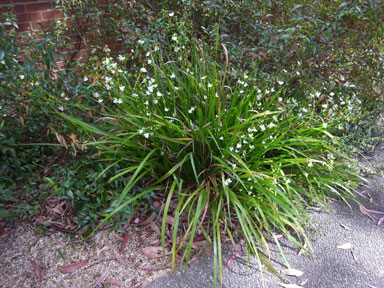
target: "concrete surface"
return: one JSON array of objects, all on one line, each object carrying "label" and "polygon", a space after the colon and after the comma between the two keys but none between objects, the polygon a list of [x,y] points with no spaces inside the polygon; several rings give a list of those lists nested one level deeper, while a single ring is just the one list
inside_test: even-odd
[{"label": "concrete surface", "polygon": [[[313,211],[309,213],[312,220],[315,232],[309,234],[314,254],[314,258],[304,253],[299,255],[299,249],[285,240],[280,239],[285,254],[291,268],[299,269],[305,273],[299,278],[283,275],[282,270],[287,268],[284,264],[276,245],[271,243],[271,248],[273,252],[272,263],[286,284],[295,284],[305,288],[384,288],[384,223],[378,226],[378,221],[384,214],[371,213],[372,219],[360,212],[358,205],[352,204],[352,210],[342,202],[333,201],[329,204],[334,210],[317,212]],[[145,288],[162,288],[166,287],[179,288],[198,288],[213,287],[213,267],[211,259],[201,258],[190,266],[185,274],[182,269],[158,279]],[[223,271],[223,282],[222,287],[231,288],[251,288],[263,287],[260,272],[256,261],[252,260],[247,270],[247,254],[244,246],[240,250],[240,256],[231,262]],[[384,193],[381,189],[362,187],[361,191],[369,192],[374,203],[362,199],[363,204],[369,209],[373,210],[384,211]],[[281,287],[282,281],[275,275],[264,269],[264,287],[268,288]],[[224,252],[223,265],[236,253],[231,247],[227,247]],[[371,180],[379,187],[384,187],[384,177],[376,177]],[[353,248],[346,250],[340,249],[336,247],[346,243],[351,243]],[[294,288],[298,286],[290,286]]]}]

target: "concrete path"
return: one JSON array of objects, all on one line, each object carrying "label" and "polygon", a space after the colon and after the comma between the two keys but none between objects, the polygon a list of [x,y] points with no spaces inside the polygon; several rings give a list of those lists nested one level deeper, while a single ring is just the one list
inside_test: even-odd
[{"label": "concrete path", "polygon": [[[283,275],[282,270],[287,268],[279,253],[276,245],[271,243],[271,247],[273,251],[272,263],[282,279],[264,269],[264,288],[284,287],[278,283],[295,284],[299,286],[285,286],[289,288],[295,288],[299,287],[310,288],[384,288],[384,223],[377,225],[379,220],[384,214],[370,213],[372,219],[360,212],[358,205],[352,204],[352,211],[342,202],[334,201],[329,204],[334,210],[317,212],[313,211],[309,213],[313,223],[314,232],[309,234],[314,254],[314,258],[305,254],[298,255],[300,250],[283,239],[279,240],[291,268],[295,268],[305,273],[299,278]],[[213,287],[213,267],[211,259],[203,258],[191,265],[185,274],[180,270],[158,279],[145,288],[152,288],[176,287],[183,288],[198,288]],[[231,288],[251,288],[263,287],[260,273],[257,262],[252,260],[247,270],[247,254],[245,248],[240,248],[239,256],[224,269],[222,287]],[[384,211],[384,177],[375,177],[372,182],[383,189],[361,187],[361,190],[369,193],[374,204],[367,200],[361,201],[370,210]],[[224,265],[237,252],[228,246],[224,253]],[[345,250],[336,247],[350,242],[353,248]]]}]

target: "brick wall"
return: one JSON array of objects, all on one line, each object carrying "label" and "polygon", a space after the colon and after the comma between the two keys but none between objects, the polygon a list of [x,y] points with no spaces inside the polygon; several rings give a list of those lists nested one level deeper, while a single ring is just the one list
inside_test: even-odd
[{"label": "brick wall", "polygon": [[11,9],[16,13],[17,21],[19,27],[18,31],[21,32],[27,31],[33,29],[40,29],[40,25],[44,25],[49,23],[53,19],[63,19],[64,17],[62,12],[54,9],[55,4],[51,1],[47,0],[0,0],[0,11]]},{"label": "brick wall", "polygon": [[[68,20],[64,19],[64,13],[59,8],[55,7],[57,5],[51,0],[0,0],[0,12],[9,10],[13,10],[17,18],[18,32],[30,31],[33,33],[40,30],[53,21],[61,20],[70,25],[78,25],[78,23],[72,23]],[[87,32],[80,36],[75,34],[68,35],[71,40],[66,49],[70,59],[79,59],[85,54],[84,52],[89,48],[92,43],[87,40]],[[110,38],[108,39],[104,39],[104,43],[110,46],[113,51],[117,51],[122,48],[116,41],[115,39]]]}]

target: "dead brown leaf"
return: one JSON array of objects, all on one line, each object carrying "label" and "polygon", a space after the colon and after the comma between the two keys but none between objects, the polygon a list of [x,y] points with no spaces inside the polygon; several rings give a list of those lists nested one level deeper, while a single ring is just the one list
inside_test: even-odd
[{"label": "dead brown leaf", "polygon": [[118,251],[114,250],[113,249],[113,253],[116,260],[121,264],[125,266],[128,264],[123,258]]},{"label": "dead brown leaf", "polygon": [[374,219],[363,206],[359,206],[360,212],[368,217],[372,220],[374,220]]},{"label": "dead brown leaf", "polygon": [[29,259],[30,262],[33,267],[34,270],[37,277],[41,280],[43,278],[43,274],[42,271],[37,263],[38,262],[33,261],[35,260]]},{"label": "dead brown leaf", "polygon": [[70,273],[74,272],[78,270],[88,263],[89,261],[89,259],[86,259],[79,262],[69,265],[61,267],[60,270],[63,273]]},{"label": "dead brown leaf", "polygon": [[304,273],[305,272],[296,269],[290,268],[288,269],[286,269],[282,271],[285,275],[290,276],[301,277]]},{"label": "dead brown leaf", "polygon": [[169,253],[167,253],[167,250],[165,255],[163,254],[163,250],[161,246],[150,246],[142,248],[143,254],[150,258],[160,258],[168,254],[169,256]]},{"label": "dead brown leaf", "polygon": [[342,249],[347,250],[352,248],[352,243],[348,243],[350,242],[337,246],[338,249]]},{"label": "dead brown leaf", "polygon": [[122,242],[119,249],[119,253],[121,253],[124,249],[125,248],[128,241],[129,235],[129,234],[127,231],[125,234]]},{"label": "dead brown leaf", "polygon": [[93,288],[97,287],[105,278],[109,272],[110,268],[109,266],[102,274],[95,283],[92,287]]}]

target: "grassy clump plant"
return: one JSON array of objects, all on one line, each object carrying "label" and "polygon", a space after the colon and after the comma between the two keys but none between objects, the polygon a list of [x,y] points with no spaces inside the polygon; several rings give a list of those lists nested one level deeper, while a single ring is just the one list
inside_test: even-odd
[{"label": "grassy clump plant", "polygon": [[[94,107],[73,104],[84,111],[87,119],[92,109],[94,120],[90,121],[60,113],[66,119],[92,134],[95,140],[86,144],[96,146],[107,161],[122,167],[110,181],[123,177],[129,179],[123,191],[115,191],[118,195],[98,227],[116,215],[127,206],[149,193],[165,193],[162,230],[162,246],[166,247],[166,226],[167,214],[174,218],[171,236],[172,264],[175,268],[177,255],[182,255],[181,262],[188,263],[193,253],[192,247],[196,236],[204,237],[213,250],[215,273],[222,271],[221,247],[223,239],[228,237],[234,242],[233,231],[240,231],[250,252],[255,254],[260,261],[258,249],[268,250],[267,238],[278,230],[299,246],[306,238],[303,226],[307,220],[306,208],[313,203],[324,203],[331,195],[344,199],[355,199],[354,183],[360,178],[347,168],[347,161],[337,140],[329,131],[336,129],[337,119],[326,119],[313,112],[296,113],[297,103],[282,82],[271,83],[255,77],[250,72],[237,79],[227,79],[229,60],[224,46],[225,64],[218,64],[200,45],[195,43],[189,56],[181,53],[179,58],[168,62],[166,52],[155,49],[147,53],[146,65],[138,68],[135,74],[126,73],[112,58],[103,59],[103,72],[90,88],[94,93]],[[118,61],[125,61],[123,56]]]}]

